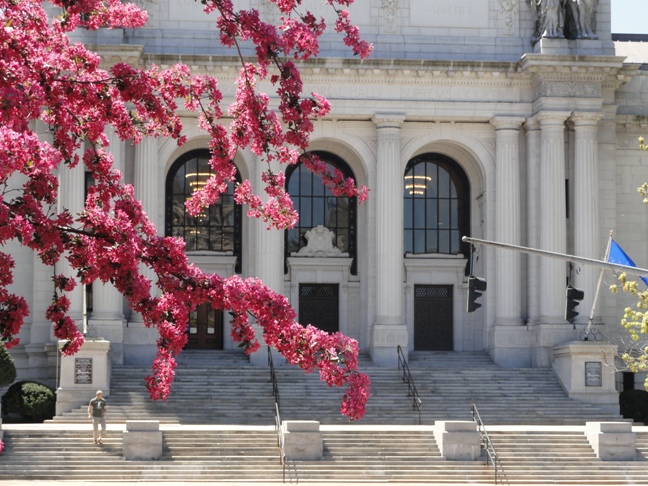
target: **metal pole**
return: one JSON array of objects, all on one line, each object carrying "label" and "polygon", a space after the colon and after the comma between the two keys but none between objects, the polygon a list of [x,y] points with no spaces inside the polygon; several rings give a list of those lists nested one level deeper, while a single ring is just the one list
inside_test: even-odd
[{"label": "metal pole", "polygon": [[[599,277],[596,291],[592,305],[592,308],[589,316],[587,328],[589,329],[594,318],[594,315],[598,300],[598,298],[603,278],[604,270],[602,267]],[[613,231],[610,231],[610,233],[605,255],[605,259],[607,262],[609,255],[613,235]]]},{"label": "metal pole", "polygon": [[529,254],[544,256],[565,261],[569,261],[597,266],[603,268],[618,269],[634,275],[638,277],[648,275],[648,269],[641,268],[612,263],[606,261],[549,251],[498,242],[468,237],[464,236],[462,240],[469,243],[496,247]]}]

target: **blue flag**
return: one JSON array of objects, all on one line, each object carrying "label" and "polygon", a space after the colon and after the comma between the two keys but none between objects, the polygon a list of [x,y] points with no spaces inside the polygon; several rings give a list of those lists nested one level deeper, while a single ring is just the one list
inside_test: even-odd
[{"label": "blue flag", "polygon": [[[609,255],[607,262],[612,263],[635,267],[637,266],[634,262],[613,239],[611,243]],[[648,277],[640,277],[643,282],[648,286]]]}]

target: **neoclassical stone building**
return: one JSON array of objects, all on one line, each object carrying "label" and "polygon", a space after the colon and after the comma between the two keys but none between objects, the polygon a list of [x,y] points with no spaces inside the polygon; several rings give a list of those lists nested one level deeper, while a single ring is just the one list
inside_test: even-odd
[{"label": "neoclassical stone building", "polygon": [[[258,276],[272,288],[287,295],[303,320],[354,337],[378,365],[396,366],[396,345],[408,350],[486,351],[503,366],[549,366],[554,345],[577,339],[592,306],[599,270],[487,247],[474,248],[473,273],[489,281],[480,310],[465,312],[471,248],[460,240],[463,235],[602,259],[611,228],[619,244],[642,266],[648,265],[647,212],[635,189],[648,178],[647,155],[638,149],[637,137],[648,132],[648,76],[639,42],[614,42],[610,30],[610,0],[600,0],[593,20],[596,35],[580,39],[573,26],[543,38],[547,12],[534,11],[524,0],[357,0],[350,12],[365,38],[375,44],[371,60],[356,60],[333,33],[324,36],[321,57],[300,66],[307,89],[323,94],[332,102],[332,113],[317,123],[310,149],[372,190],[366,203],[330,196],[315,177],[299,166],[287,170],[288,187],[302,218],[291,232],[268,231],[225,196],[220,204],[194,219],[185,215],[183,201],[205,177],[208,140],[188,113],[183,120],[188,141],[182,148],[167,140],[148,139],[136,146],[111,138],[116,161],[161,233],[184,237],[191,260],[204,269],[228,275]],[[212,23],[193,0],[161,0],[143,3],[151,17],[144,29],[78,33],[78,39],[98,50],[106,65],[124,61],[140,66],[186,63],[196,72],[216,75],[226,96],[232,98],[239,59],[220,45]],[[113,364],[148,362],[155,352],[155,332],[145,328],[110,285],[94,284],[86,299],[80,289],[73,298],[74,314],[81,323],[86,313],[88,335],[109,339]],[[15,286],[28,298],[33,311],[21,334],[21,345],[12,351],[22,377],[53,378],[56,352],[44,311],[49,301],[51,268],[44,268],[32,254],[16,247],[19,277]],[[227,316],[203,307],[192,316],[191,348],[232,349]],[[613,340],[619,333],[624,297],[610,294],[604,286],[596,313],[596,324]],[[73,210],[83,204],[85,177],[82,169],[61,174],[63,205]],[[586,293],[574,326],[564,320],[565,290],[568,281]],[[241,152],[235,160],[239,177],[260,184],[259,163],[250,152]],[[258,8],[267,19],[278,19],[278,12],[264,0],[237,0],[237,6]],[[331,18],[322,1],[305,0],[320,15]],[[608,271],[604,281],[611,284],[615,277]],[[565,23],[574,18],[563,12]]]}]

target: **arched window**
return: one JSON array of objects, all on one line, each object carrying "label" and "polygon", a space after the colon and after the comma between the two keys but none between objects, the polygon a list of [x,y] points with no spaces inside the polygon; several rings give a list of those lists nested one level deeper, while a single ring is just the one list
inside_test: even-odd
[{"label": "arched window", "polygon": [[[333,244],[343,252],[348,252],[353,259],[351,270],[352,274],[356,274],[356,211],[357,203],[356,198],[334,196],[329,189],[325,187],[320,176],[312,173],[301,162],[287,169],[287,190],[299,215],[299,220],[296,226],[285,233],[285,254],[286,258],[306,245],[305,233],[312,228],[320,225],[324,226],[335,234]],[[354,177],[350,168],[341,158],[326,152],[312,152],[320,157],[327,165],[329,170],[339,169],[346,177]]]},{"label": "arched window", "polygon": [[196,150],[183,155],[171,167],[166,180],[166,235],[183,237],[186,244],[186,251],[199,251],[232,252],[237,258],[236,271],[240,273],[241,263],[241,237],[242,215],[241,206],[234,203],[234,184],[229,182],[227,191],[220,196],[216,204],[205,209],[195,217],[190,216],[184,202],[190,198],[194,191],[203,186],[212,172],[209,162],[210,154],[208,150]]},{"label": "arched window", "polygon": [[461,236],[469,236],[470,223],[470,191],[468,179],[462,168],[454,161],[448,157],[440,154],[426,154],[416,157],[408,163],[404,178],[404,252],[412,254],[463,254],[468,258],[469,246],[461,241]]}]

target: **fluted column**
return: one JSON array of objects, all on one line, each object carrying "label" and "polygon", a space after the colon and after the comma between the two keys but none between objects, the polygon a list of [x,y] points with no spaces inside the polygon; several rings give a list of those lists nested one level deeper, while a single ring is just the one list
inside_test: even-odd
[{"label": "fluted column", "polygon": [[372,357],[375,363],[386,366],[397,366],[396,348],[399,343],[405,352],[407,348],[407,331],[404,320],[403,305],[403,193],[404,169],[401,160],[401,140],[400,129],[405,117],[398,115],[377,115],[372,119],[377,128],[377,162],[376,207],[376,309],[372,340]]},{"label": "fluted column", "polygon": [[[526,145],[527,149],[526,158],[527,165],[526,172],[527,194],[526,192],[527,223],[526,246],[534,248],[540,248],[540,205],[542,200],[540,189],[541,143],[540,125],[536,119],[528,119],[525,124],[526,132]],[[540,268],[542,261],[540,257],[533,255],[527,255],[527,308],[528,322],[532,324],[537,322],[540,314]]]},{"label": "fluted column", "polygon": [[[115,320],[121,322],[123,319],[123,298],[110,282],[105,284],[98,280],[93,285],[93,308],[92,319],[105,320]],[[106,134],[109,139],[109,149],[113,156],[115,170],[116,169],[123,172],[124,161],[123,160],[123,143],[113,129],[107,129]],[[99,332],[99,334],[109,339],[109,337]]]},{"label": "fluted column", "polygon": [[[81,160],[72,170],[68,166],[61,164],[59,171],[59,193],[58,197],[59,207],[59,211],[67,209],[75,220],[79,213],[83,211],[85,204],[85,166]],[[69,316],[75,320],[80,330],[84,332],[83,325],[83,287],[79,282],[73,291],[65,292],[70,301]],[[76,278],[76,269],[75,271],[64,257],[56,265],[56,272],[66,276]],[[78,157],[82,157],[82,152],[80,149]]]},{"label": "fluted column", "polygon": [[[541,130],[541,157],[540,180],[541,215],[540,244],[541,249],[562,253],[566,253],[566,213],[564,124],[569,114],[559,113],[543,113],[539,115]],[[566,276],[566,263],[560,260],[549,258],[544,258],[541,267],[541,323],[564,323],[565,292]]]},{"label": "fluted column", "polygon": [[135,153],[134,182],[135,196],[142,202],[143,208],[149,219],[158,229],[158,233],[162,232],[159,207],[159,191],[158,146],[157,139],[150,137],[144,137],[136,147]]},{"label": "fluted column", "polygon": [[[152,137],[144,137],[140,143],[136,145],[134,171],[134,196],[141,201],[143,209],[149,219],[156,227],[159,233],[163,233],[162,222],[160,219],[159,186],[158,147],[156,138]],[[155,273],[148,267],[141,269],[147,277],[153,280],[155,279]]]},{"label": "fluted column", "polygon": [[[575,152],[573,189],[574,193],[574,255],[597,259],[603,256],[604,248],[600,247],[598,175],[598,123],[601,117],[598,113],[576,113],[572,118],[575,128]],[[578,322],[586,323],[592,308],[598,277],[600,270],[590,265],[582,265],[574,275],[574,286],[584,291],[584,298],[579,307]]]},{"label": "fluted column", "polygon": [[[268,229],[267,224],[259,219],[253,219],[256,226],[257,243],[256,254],[256,271],[257,275],[269,288],[278,293],[283,294],[284,290],[284,270],[283,245],[284,231],[274,228]],[[255,186],[257,194],[259,194],[264,202],[269,198],[263,189],[264,185],[262,178],[262,174],[267,168],[266,162],[262,161],[261,158],[257,158],[257,168],[255,176]],[[278,173],[282,169],[278,163],[273,162],[271,168],[274,173]]]},{"label": "fluted column", "polygon": [[[520,194],[519,131],[524,119],[515,117],[496,117],[490,120],[496,131],[496,241],[516,245],[520,245]],[[496,325],[521,325],[521,263],[521,255],[517,252],[501,249],[496,249],[496,277],[495,281]]]},{"label": "fluted column", "polygon": [[[124,358],[123,346],[124,338],[124,330],[123,297],[110,282],[104,283],[100,280],[96,280],[93,284],[93,311],[88,324],[88,335],[92,337],[102,337],[110,342],[110,356],[113,364],[123,364]],[[107,128],[106,132],[109,142],[108,149],[113,156],[113,167],[123,173],[124,165],[124,144],[112,128]]]},{"label": "fluted column", "polygon": [[[251,223],[255,226],[256,242],[255,260],[256,276],[270,289],[280,294],[284,294],[284,270],[283,243],[284,231],[273,228],[268,229],[267,224],[260,219],[250,219]],[[254,324],[254,330],[261,346],[258,351],[250,355],[250,363],[259,366],[267,366],[267,346],[262,338],[263,330],[260,325]],[[254,173],[254,185],[255,191],[265,203],[268,197],[264,190],[264,183],[262,179],[263,172],[267,170],[267,164],[261,157],[257,157]],[[273,349],[273,364],[279,364],[285,362],[284,358]],[[278,163],[272,163],[271,168],[275,174],[282,170]],[[299,302],[292,302],[293,307],[298,308]]]}]

